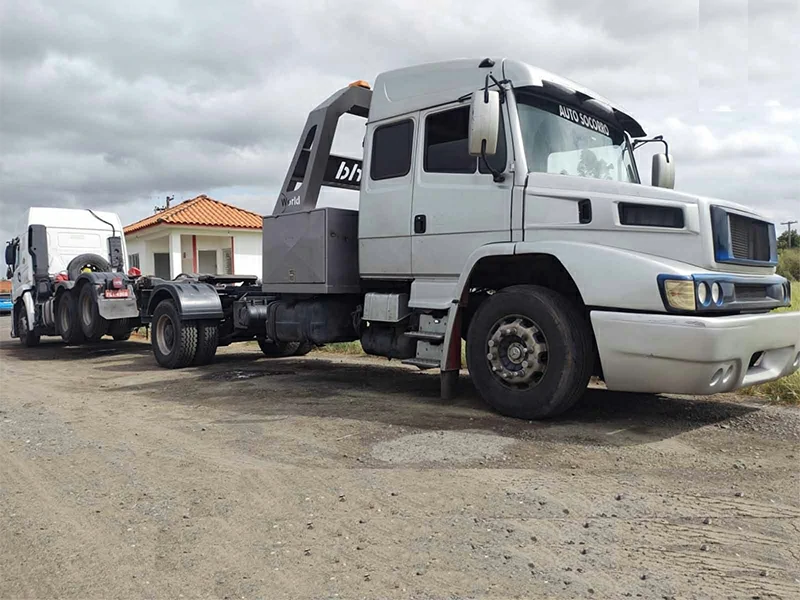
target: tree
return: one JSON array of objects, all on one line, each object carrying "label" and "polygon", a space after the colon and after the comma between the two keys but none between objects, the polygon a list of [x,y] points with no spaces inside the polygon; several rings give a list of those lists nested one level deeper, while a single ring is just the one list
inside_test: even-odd
[{"label": "tree", "polygon": [[789,230],[783,232],[778,238],[778,249],[795,248],[800,248],[800,233],[796,230],[792,229],[791,232],[791,244],[789,244],[790,239],[789,236]]}]

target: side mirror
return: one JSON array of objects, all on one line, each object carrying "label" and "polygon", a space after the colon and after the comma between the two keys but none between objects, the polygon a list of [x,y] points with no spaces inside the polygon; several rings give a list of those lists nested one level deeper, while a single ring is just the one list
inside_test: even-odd
[{"label": "side mirror", "polygon": [[496,152],[499,132],[500,112],[500,92],[493,90],[481,90],[473,93],[471,102],[468,141],[469,155],[474,156],[493,156]]},{"label": "side mirror", "polygon": [[15,251],[16,245],[12,242],[8,242],[5,251],[5,264],[12,268],[15,264]]},{"label": "side mirror", "polygon": [[662,153],[654,155],[652,161],[652,168],[651,183],[653,186],[670,189],[674,189],[675,175],[674,161],[671,155]]}]

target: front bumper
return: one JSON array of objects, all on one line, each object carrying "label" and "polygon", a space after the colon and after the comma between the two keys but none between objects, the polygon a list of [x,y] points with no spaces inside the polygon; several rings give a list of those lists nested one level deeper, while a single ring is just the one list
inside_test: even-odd
[{"label": "front bumper", "polygon": [[[768,382],[790,374],[800,367],[800,312],[714,317],[679,316],[663,314],[641,314],[593,311],[591,317],[607,389],[619,391],[705,395],[731,391],[741,387]],[[759,361],[751,366],[755,353],[763,353]]]}]

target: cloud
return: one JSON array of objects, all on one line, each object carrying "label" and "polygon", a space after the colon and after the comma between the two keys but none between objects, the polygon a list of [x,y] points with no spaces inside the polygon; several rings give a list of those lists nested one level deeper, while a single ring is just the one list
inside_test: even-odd
[{"label": "cloud", "polygon": [[[116,210],[128,223],[146,215],[169,193],[180,200],[203,192],[265,214],[271,210],[308,111],[340,87],[355,79],[373,80],[380,71],[417,63],[468,56],[505,55],[519,58],[576,80],[619,103],[646,123],[649,133],[667,133],[679,166],[678,188],[703,192],[719,190],[768,210],[792,211],[792,188],[796,188],[800,121],[793,101],[800,95],[796,33],[800,25],[797,0],[677,0],[656,6],[636,0],[588,3],[577,0],[508,0],[502,8],[475,0],[412,0],[399,4],[378,0],[342,2],[256,0],[226,3],[180,0],[141,0],[135,3],[110,3],[97,0],[5,0],[0,41],[0,214],[13,216],[29,205],[84,206]],[[363,124],[351,121],[336,140],[337,152],[360,154]],[[353,198],[331,190],[324,202],[352,204]],[[8,238],[11,226],[7,217],[0,222],[0,232]],[[730,106],[732,112],[711,112],[719,106]]]}]

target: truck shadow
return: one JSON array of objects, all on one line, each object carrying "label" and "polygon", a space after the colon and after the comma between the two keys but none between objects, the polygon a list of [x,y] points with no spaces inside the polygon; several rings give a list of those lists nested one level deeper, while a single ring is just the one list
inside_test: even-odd
[{"label": "truck shadow", "polygon": [[24,347],[15,339],[0,341],[0,349],[5,355],[21,361],[37,361],[54,359],[60,361],[84,361],[105,356],[116,355],[120,357],[148,357],[152,363],[152,354],[149,344],[133,341],[118,342],[111,339],[102,339],[96,342],[82,344],[78,346],[69,346],[63,343],[60,338],[42,338],[38,346],[28,348]]},{"label": "truck shadow", "polygon": [[[557,418],[532,422],[504,417],[494,412],[481,400],[467,375],[461,374],[458,395],[454,400],[442,400],[439,395],[439,379],[437,375],[379,363],[344,363],[328,358],[311,357],[283,359],[264,359],[259,353],[241,354],[225,353],[209,367],[184,369],[180,378],[157,377],[157,381],[120,388],[146,397],[155,402],[169,402],[235,412],[250,416],[248,422],[270,421],[279,416],[352,419],[422,430],[484,430],[521,439],[587,443],[606,446],[637,445],[667,439],[685,432],[735,419],[760,408],[714,398],[695,398],[612,392],[591,388],[574,408]],[[113,367],[131,372],[131,364]],[[155,372],[166,373],[155,366]]]}]

